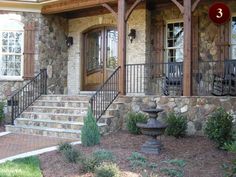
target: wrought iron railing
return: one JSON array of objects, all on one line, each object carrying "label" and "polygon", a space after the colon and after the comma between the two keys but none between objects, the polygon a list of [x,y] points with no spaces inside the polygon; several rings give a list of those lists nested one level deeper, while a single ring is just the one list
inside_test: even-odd
[{"label": "wrought iron railing", "polygon": [[136,64],[127,64],[126,67],[126,93],[129,94],[147,94],[164,95],[181,96],[183,91],[183,63],[181,62],[169,62],[167,63],[158,63]]},{"label": "wrought iron railing", "polygon": [[42,95],[45,94],[47,94],[47,70],[45,69],[41,69],[39,74],[36,76],[24,86],[20,89],[16,91],[13,95],[11,95],[9,100],[8,101],[8,105],[12,106],[11,107],[11,114],[12,124],[14,124],[14,120],[18,117],[19,117],[21,113],[27,109],[32,103]]},{"label": "wrought iron railing", "polygon": [[192,77],[193,75],[192,84],[192,91],[193,95],[204,96],[211,95],[220,96],[224,96],[228,95],[232,96],[236,96],[236,60],[227,60],[223,61],[199,61],[197,65],[196,63],[194,68],[193,66],[193,70]]},{"label": "wrought iron railing", "polygon": [[119,77],[120,65],[110,76],[104,83],[96,92],[91,98],[89,102],[94,115],[97,121],[101,118],[101,116],[105,113],[108,108],[113,102],[116,99],[120,92],[119,91]]}]

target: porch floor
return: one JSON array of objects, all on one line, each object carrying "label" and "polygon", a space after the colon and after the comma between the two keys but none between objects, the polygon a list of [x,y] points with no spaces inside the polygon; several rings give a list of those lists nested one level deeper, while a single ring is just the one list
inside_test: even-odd
[{"label": "porch floor", "polygon": [[17,155],[28,152],[45,148],[58,145],[59,143],[64,142],[71,142],[74,140],[70,139],[70,140],[58,138],[54,138],[50,137],[33,135],[19,134],[17,134],[11,133],[0,137],[0,160],[5,158]]}]

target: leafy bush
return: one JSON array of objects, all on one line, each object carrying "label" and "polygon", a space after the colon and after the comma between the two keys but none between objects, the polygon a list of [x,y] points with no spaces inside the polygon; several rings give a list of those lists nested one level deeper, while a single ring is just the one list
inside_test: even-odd
[{"label": "leafy bush", "polygon": [[129,132],[133,134],[141,134],[141,132],[140,128],[139,128],[135,125],[138,123],[143,123],[147,122],[147,116],[145,114],[141,113],[130,112],[126,115],[127,119],[126,125]]},{"label": "leafy bush", "polygon": [[187,124],[187,118],[184,116],[179,114],[171,113],[167,116],[166,123],[167,121],[168,126],[165,131],[166,134],[170,136],[173,136],[177,138],[182,137],[186,134]]},{"label": "leafy bush", "polygon": [[218,147],[222,147],[225,143],[230,142],[232,141],[232,137],[233,117],[222,108],[219,108],[210,116],[206,123],[205,132],[205,133],[208,137],[210,139],[214,141],[218,144]]},{"label": "leafy bush", "polygon": [[89,172],[94,172],[96,167],[100,165],[99,161],[95,158],[92,156],[88,156],[90,157],[86,157],[81,160],[81,165],[82,171],[86,173]]},{"label": "leafy bush", "polygon": [[171,177],[184,177],[184,175],[183,171],[179,169],[173,169],[175,168],[172,169],[166,168],[162,168],[160,169],[161,173],[162,173]]},{"label": "leafy bush", "polygon": [[120,171],[116,164],[110,163],[104,163],[99,166],[95,168],[95,173],[96,177],[119,177],[120,175]]},{"label": "leafy bush", "polygon": [[97,159],[97,161],[101,163],[104,162],[114,162],[116,158],[115,158],[114,154],[110,151],[103,149],[99,150],[98,150],[94,152],[93,152],[92,156],[96,159]]},{"label": "leafy bush", "polygon": [[224,149],[230,152],[236,153],[236,141],[234,141],[230,143],[225,143],[223,149]]},{"label": "leafy bush", "polygon": [[71,144],[67,142],[63,143],[60,143],[58,147],[58,151],[61,153],[63,153],[63,151],[67,151],[68,149],[72,149],[73,148]]},{"label": "leafy bush", "polygon": [[2,122],[3,122],[5,117],[4,110],[5,103],[4,102],[0,102],[0,124],[2,124]]},{"label": "leafy bush", "polygon": [[100,136],[99,129],[96,122],[95,118],[92,112],[91,108],[89,108],[88,111],[87,115],[84,120],[84,126],[82,127],[81,134],[81,139],[82,145],[87,146],[93,146],[100,143]]}]

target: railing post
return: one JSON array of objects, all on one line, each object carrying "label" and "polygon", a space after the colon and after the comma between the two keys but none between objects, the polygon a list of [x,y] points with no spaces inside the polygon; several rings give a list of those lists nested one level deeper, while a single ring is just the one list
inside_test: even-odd
[{"label": "railing post", "polygon": [[13,104],[14,100],[14,97],[12,97],[11,100],[11,122],[13,126],[14,124],[14,102]]}]

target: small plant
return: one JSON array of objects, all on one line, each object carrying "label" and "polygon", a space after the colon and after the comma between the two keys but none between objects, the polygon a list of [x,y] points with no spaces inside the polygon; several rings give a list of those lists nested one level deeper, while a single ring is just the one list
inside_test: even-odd
[{"label": "small plant", "polygon": [[81,141],[84,146],[92,146],[96,145],[100,143],[100,136],[99,129],[96,122],[95,118],[92,112],[91,108],[89,108],[88,111],[87,115],[84,120],[84,126],[82,127],[81,134]]},{"label": "small plant", "polygon": [[97,159],[92,156],[87,157],[83,158],[80,162],[81,162],[81,167],[83,172],[87,173],[88,172],[94,172],[96,167],[100,165],[100,164]]},{"label": "small plant", "polygon": [[172,160],[163,161],[166,163],[174,165],[182,168],[186,165],[186,161],[181,159],[170,159]]},{"label": "small plant", "polygon": [[187,118],[184,116],[179,114],[171,113],[167,116],[166,123],[167,121],[168,126],[165,131],[166,134],[170,136],[173,136],[177,138],[182,137],[186,134],[187,124]]},{"label": "small plant", "polygon": [[160,172],[171,177],[183,177],[184,175],[183,171],[178,169],[173,169],[175,168],[171,169],[167,168],[163,168],[159,170],[162,171]]},{"label": "small plant", "polygon": [[77,149],[71,148],[73,149],[67,149],[63,151],[63,154],[67,161],[71,163],[77,163],[77,160],[78,162],[82,155]]},{"label": "small plant", "polygon": [[110,163],[102,163],[101,165],[95,168],[95,173],[96,177],[119,177],[120,175],[120,171],[116,164]]},{"label": "small plant", "polygon": [[139,123],[143,123],[147,122],[147,116],[145,114],[141,113],[130,112],[126,115],[127,119],[126,125],[129,132],[133,134],[141,134],[141,132],[140,128],[138,128],[136,124]]},{"label": "small plant", "polygon": [[5,103],[4,102],[0,102],[0,124],[2,124],[4,120],[5,117],[4,110]]},{"label": "small plant", "polygon": [[73,163],[77,163],[77,162],[81,157],[82,156],[81,152],[74,148],[73,148],[71,144],[66,142],[67,143],[63,143],[59,144],[58,150],[61,154],[62,152],[62,154],[68,162]]},{"label": "small plant", "polygon": [[137,167],[139,167],[146,168],[147,166],[147,159],[141,154],[137,152],[133,152],[129,158],[128,156],[128,159],[130,162],[131,167],[134,169]]},{"label": "small plant", "polygon": [[224,177],[235,177],[236,173],[236,159],[234,160],[229,164],[224,163],[222,166],[222,168],[224,172]]},{"label": "small plant", "polygon": [[63,151],[67,151],[68,149],[72,149],[73,148],[71,144],[67,142],[63,143],[60,143],[58,147],[58,151],[61,153],[63,153]]},{"label": "small plant", "polygon": [[99,150],[98,150],[94,152],[93,152],[92,156],[96,159],[97,159],[98,162],[114,162],[116,159],[113,153],[110,151],[103,149]]},{"label": "small plant", "polygon": [[236,153],[236,141],[234,141],[230,143],[224,143],[224,145],[223,149],[225,149],[227,151],[234,153]]},{"label": "small plant", "polygon": [[210,116],[206,123],[205,132],[205,133],[208,137],[210,139],[216,142],[218,146],[218,147],[222,147],[225,143],[230,142],[232,141],[232,137],[233,117],[222,108],[219,108]]}]

